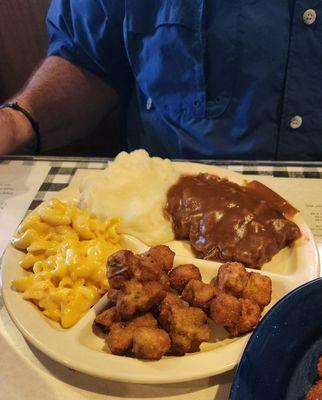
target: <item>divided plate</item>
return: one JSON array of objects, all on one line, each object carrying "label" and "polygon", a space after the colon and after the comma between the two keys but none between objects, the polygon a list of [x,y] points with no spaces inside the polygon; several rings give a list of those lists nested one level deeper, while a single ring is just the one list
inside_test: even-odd
[{"label": "divided plate", "polygon": [[[151,384],[180,382],[197,379],[222,373],[235,367],[239,361],[250,334],[238,338],[230,339],[224,329],[215,325],[210,322],[212,333],[210,342],[202,344],[200,352],[188,354],[182,357],[165,357],[159,361],[145,361],[110,354],[101,333],[93,327],[93,321],[96,315],[103,310],[107,302],[105,295],[74,327],[66,330],[43,316],[39,310],[31,303],[22,299],[22,295],[11,288],[11,280],[24,275],[25,271],[17,263],[24,254],[9,245],[3,257],[2,264],[3,298],[8,311],[12,319],[27,340],[47,355],[63,365],[90,375],[119,381]],[[290,291],[304,283],[319,276],[319,263],[317,251],[311,231],[299,213],[293,218],[302,231],[302,237],[294,246],[284,249],[262,268],[262,273],[271,277],[273,285],[272,303],[265,311]],[[202,260],[194,258],[188,242],[174,241],[168,244],[176,253],[174,264],[192,263],[199,267],[204,281],[209,282],[216,276],[220,263]],[[221,176],[239,184],[243,184],[245,176],[217,167],[194,163],[173,163],[181,173],[192,174],[207,172]],[[141,241],[124,234],[121,239],[126,247],[136,252],[144,252],[147,248]],[[79,195],[77,181],[56,196],[63,200],[77,200]]]}]

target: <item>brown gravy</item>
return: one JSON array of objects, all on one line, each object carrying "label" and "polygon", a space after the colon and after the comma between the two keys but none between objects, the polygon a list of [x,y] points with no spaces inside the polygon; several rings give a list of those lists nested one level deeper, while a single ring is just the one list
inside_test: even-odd
[{"label": "brown gravy", "polygon": [[166,209],[172,220],[174,232],[177,239],[189,239],[193,247],[201,258],[223,261],[238,261],[243,263],[247,266],[258,268],[268,261],[284,247],[290,244],[301,235],[300,230],[296,224],[285,217],[294,216],[297,210],[277,194],[258,182],[254,181],[243,186],[237,184],[210,174],[200,174],[196,176],[181,176],[178,182],[169,189],[167,196],[167,205]]}]

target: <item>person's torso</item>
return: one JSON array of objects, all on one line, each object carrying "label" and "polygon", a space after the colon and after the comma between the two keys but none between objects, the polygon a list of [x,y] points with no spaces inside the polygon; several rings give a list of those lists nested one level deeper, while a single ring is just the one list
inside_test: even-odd
[{"label": "person's torso", "polygon": [[132,0],[127,2],[124,23],[124,37],[129,61],[136,81],[136,91],[129,106],[127,129],[127,142],[130,149],[141,147],[149,149],[151,154],[188,158],[283,159],[306,159],[322,157],[322,114],[319,109],[322,105],[322,1],[315,1],[316,22],[308,24],[303,15],[309,6],[308,1],[254,0]]}]

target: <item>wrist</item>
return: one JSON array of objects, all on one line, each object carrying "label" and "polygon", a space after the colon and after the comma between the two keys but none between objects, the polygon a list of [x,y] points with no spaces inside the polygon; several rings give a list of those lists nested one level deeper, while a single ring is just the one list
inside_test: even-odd
[{"label": "wrist", "polygon": [[16,110],[9,108],[5,108],[0,110],[0,122],[1,134],[6,135],[6,139],[8,144],[8,152],[14,151],[27,145],[34,140],[35,133],[30,123],[26,117],[20,112]]}]

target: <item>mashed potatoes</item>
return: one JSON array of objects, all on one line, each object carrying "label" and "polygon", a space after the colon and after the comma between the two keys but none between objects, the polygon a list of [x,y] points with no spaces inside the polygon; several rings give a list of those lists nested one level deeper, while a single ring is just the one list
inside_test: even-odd
[{"label": "mashed potatoes", "polygon": [[173,240],[174,236],[170,220],[166,218],[164,212],[167,190],[179,179],[179,174],[174,168],[170,160],[155,157],[151,158],[145,150],[138,150],[129,154],[124,152],[120,153],[113,162],[109,163],[107,169],[85,179],[80,186],[81,197],[80,206],[100,218],[105,219],[116,215],[120,217],[122,221],[119,227],[119,232],[132,235],[148,245],[152,246]]}]

